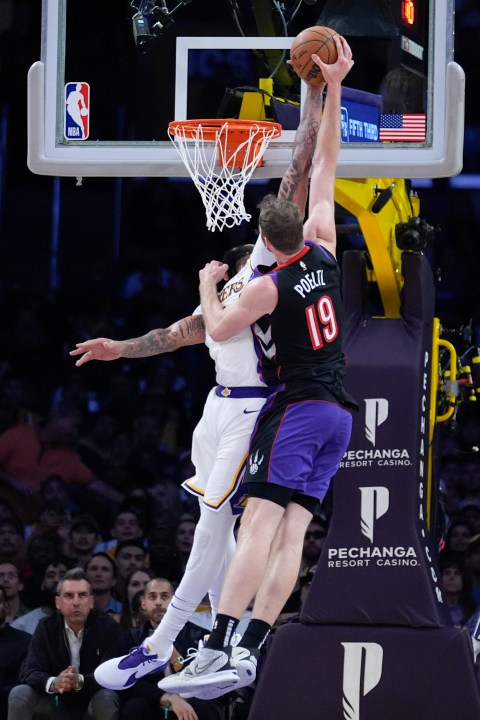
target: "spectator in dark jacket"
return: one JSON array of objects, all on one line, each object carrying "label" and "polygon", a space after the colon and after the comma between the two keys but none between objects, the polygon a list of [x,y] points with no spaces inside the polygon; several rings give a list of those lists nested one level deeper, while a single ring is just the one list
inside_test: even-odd
[{"label": "spectator in dark jacket", "polygon": [[13,628],[6,622],[7,609],[8,603],[4,589],[0,585],[0,720],[6,720],[7,716],[7,701],[9,693],[13,686],[17,684],[21,664],[27,652],[31,636],[27,633]]},{"label": "spectator in dark jacket", "polygon": [[93,611],[93,594],[82,568],[74,568],[67,572],[59,583],[56,601],[57,612],[40,621],[32,637],[30,647],[20,677],[21,685],[14,687],[10,693],[8,703],[8,720],[32,720],[37,713],[54,717],[58,720],[83,720],[87,714],[94,720],[118,720],[119,698],[115,692],[101,688],[96,682],[93,674],[96,667],[113,652],[122,635],[119,625],[110,616]]}]

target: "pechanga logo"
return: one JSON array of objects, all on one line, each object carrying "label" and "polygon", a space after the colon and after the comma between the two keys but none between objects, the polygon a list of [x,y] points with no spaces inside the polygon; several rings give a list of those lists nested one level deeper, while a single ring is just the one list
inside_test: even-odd
[{"label": "pechanga logo", "polygon": [[341,462],[341,468],[360,467],[370,467],[375,466],[380,467],[404,465],[402,466],[409,466],[412,464],[407,449],[393,448],[385,448],[383,449],[375,449],[369,450],[365,449],[351,450],[347,450]]},{"label": "pechanga logo", "polygon": [[387,513],[389,506],[390,494],[388,488],[381,486],[370,486],[368,487],[359,487],[361,495],[360,510],[360,524],[361,532],[371,543],[367,546],[329,547],[327,552],[328,556],[327,567],[334,568],[369,567],[373,566],[382,567],[403,567],[408,566],[412,567],[420,565],[414,546],[374,545],[374,529],[377,520]]},{"label": "pechanga logo", "polygon": [[340,464],[341,468],[376,467],[401,466],[408,466],[412,464],[407,448],[389,447],[383,447],[381,442],[377,448],[377,429],[389,418],[389,401],[384,398],[365,398],[365,437],[372,444],[372,448],[360,447],[356,449],[347,450]]},{"label": "pechanga logo", "polygon": [[364,400],[366,408],[365,415],[365,434],[367,439],[375,446],[376,436],[376,429],[385,422],[388,416],[389,403],[387,399],[383,398],[369,398]]},{"label": "pechanga logo", "polygon": [[343,686],[343,715],[346,720],[361,720],[360,709],[361,700],[378,685],[382,675],[383,655],[383,647],[377,643],[362,643],[347,642],[341,643],[344,649]]},{"label": "pechanga logo", "polygon": [[361,506],[360,510],[361,520],[361,531],[373,544],[374,523],[387,512],[389,505],[389,491],[386,487],[380,486],[373,486],[371,487],[360,487],[361,499]]}]

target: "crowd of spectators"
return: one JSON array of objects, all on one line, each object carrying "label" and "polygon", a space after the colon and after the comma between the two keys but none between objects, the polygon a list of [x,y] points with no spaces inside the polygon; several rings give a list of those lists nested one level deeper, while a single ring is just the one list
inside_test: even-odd
[{"label": "crowd of spectators", "polygon": [[477,407],[477,402],[465,401],[458,408],[453,418],[441,432],[438,474],[441,496],[441,502],[444,512],[444,531],[440,546],[439,561],[445,599],[453,624],[459,626],[467,625],[480,609],[480,413]]},{"label": "crowd of spectators", "polygon": [[[0,643],[13,643],[12,634],[24,652],[40,621],[58,614],[58,582],[73,568],[82,568],[92,591],[92,613],[110,616],[125,634],[148,623],[143,606],[147,584],[162,577],[172,584],[179,583],[187,561],[199,512],[197,499],[184,491],[180,484],[194,473],[189,451],[192,431],[214,376],[206,350],[202,347],[142,360],[93,363],[77,369],[68,353],[75,341],[98,333],[98,325],[87,323],[82,307],[51,302],[48,289],[32,291],[16,289],[9,319],[4,322],[2,363],[0,369],[0,587],[4,597],[4,625],[0,633]],[[304,591],[309,584],[327,529],[327,518],[315,518],[306,535],[301,577],[278,622],[297,619]],[[129,276],[119,280],[114,315],[101,317],[115,335],[144,331],[143,312],[159,279],[160,271],[133,292],[132,306],[141,308],[137,316],[131,310],[128,324],[120,312]],[[28,676],[21,672],[17,654],[12,654],[10,666],[0,676],[2,687],[0,719],[6,718],[8,689]],[[202,636],[211,621],[207,600],[198,610],[189,629]],[[35,705],[37,696],[22,688],[11,703],[18,709],[25,702]],[[141,704],[137,695],[124,695],[126,718]],[[191,310],[195,287],[185,294],[185,314]],[[166,305],[162,310],[162,325],[175,318]],[[56,328],[50,328],[51,314],[45,310],[55,305]],[[47,700],[52,703],[57,695],[53,691]],[[119,712],[114,703],[108,713]],[[187,275],[180,283],[188,285]]]},{"label": "crowd of spectators", "polygon": [[[12,629],[20,647],[27,648],[25,633],[34,633],[39,620],[56,614],[57,582],[70,568],[83,567],[92,589],[92,611],[110,615],[125,633],[147,622],[142,605],[147,584],[158,577],[177,584],[183,573],[198,515],[197,500],[181,489],[181,482],[194,473],[189,454],[190,435],[214,376],[204,347],[142,360],[92,363],[77,369],[67,352],[79,338],[98,334],[98,325],[88,324],[82,310],[71,303],[55,304],[56,328],[48,328],[51,321],[49,293],[23,287],[4,322],[2,363],[0,370],[0,582],[5,623],[0,632],[0,643],[13,643]],[[445,599],[454,625],[464,625],[474,632],[480,612],[480,419],[478,402],[464,401],[440,433],[437,477],[445,513],[445,537],[439,557]],[[328,528],[328,516],[314,519],[307,531],[300,578],[277,623],[296,621]],[[126,324],[118,311],[127,281],[120,279],[116,297],[110,303],[116,314],[101,316],[114,335],[141,334],[145,328],[142,312]],[[6,717],[7,689],[20,679],[17,654],[11,653],[12,665],[2,675],[0,718]],[[138,307],[146,307],[155,281],[151,278],[147,288],[138,285]],[[197,630],[205,632],[208,607],[199,609]],[[185,314],[190,310],[195,290],[193,284],[186,296]],[[175,319],[164,307],[162,325]],[[235,698],[236,708],[248,706],[248,690],[245,705]],[[181,283],[190,283],[186,274]]]}]

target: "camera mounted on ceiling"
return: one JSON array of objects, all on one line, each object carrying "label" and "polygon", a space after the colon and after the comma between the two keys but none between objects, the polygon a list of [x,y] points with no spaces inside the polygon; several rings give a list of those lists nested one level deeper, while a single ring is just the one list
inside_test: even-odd
[{"label": "camera mounted on ceiling", "polygon": [[164,0],[159,3],[154,0],[141,0],[137,4],[132,0],[131,5],[136,11],[132,19],[133,33],[136,46],[141,52],[146,52],[151,47],[153,43],[159,39],[164,29],[170,26],[174,22],[173,17],[180,8],[189,4],[192,0],[182,0],[171,10],[169,10]]}]

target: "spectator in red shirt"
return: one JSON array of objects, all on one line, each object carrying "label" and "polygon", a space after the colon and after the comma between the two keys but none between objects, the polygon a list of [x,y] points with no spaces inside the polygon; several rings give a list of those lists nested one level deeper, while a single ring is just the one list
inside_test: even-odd
[{"label": "spectator in red shirt", "polygon": [[32,522],[38,513],[39,495],[42,482],[52,474],[60,475],[69,484],[84,487],[114,502],[120,502],[122,498],[120,494],[101,480],[95,477],[92,471],[82,461],[76,449],[76,443],[81,414],[75,409],[60,406],[43,424],[33,425],[21,423],[7,430],[0,435],[0,477],[24,522]]}]

